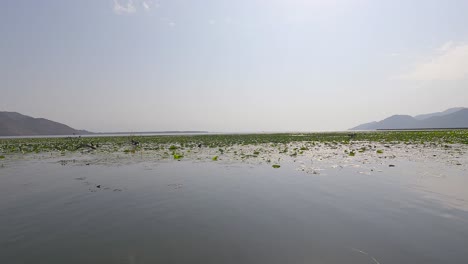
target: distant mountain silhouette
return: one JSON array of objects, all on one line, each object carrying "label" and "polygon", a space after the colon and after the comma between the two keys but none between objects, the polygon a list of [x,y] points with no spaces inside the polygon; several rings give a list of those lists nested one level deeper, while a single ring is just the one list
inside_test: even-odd
[{"label": "distant mountain silhouette", "polygon": [[442,112],[431,113],[427,114],[423,114],[415,116],[413,117],[416,119],[421,120],[429,118],[435,116],[442,116],[454,113],[463,109],[465,108],[463,107],[454,107],[456,108],[451,108],[446,110]]},{"label": "distant mountain silhouette", "polygon": [[391,129],[429,129],[433,128],[437,129],[448,128],[468,128],[468,108],[457,107],[459,108],[452,108],[442,112],[419,115],[414,117],[407,115],[395,115],[378,122],[365,123],[350,129],[351,130],[368,130]]},{"label": "distant mountain silhouette", "polygon": [[371,130],[375,129],[374,126],[375,128],[378,124],[378,122],[374,121],[373,122],[362,124],[353,128],[349,129],[352,130]]},{"label": "distant mountain silhouette", "polygon": [[63,124],[42,118],[35,118],[28,116],[15,112],[0,112],[0,136],[23,136],[46,135],[72,135],[90,134],[92,133],[84,130],[77,130]]}]

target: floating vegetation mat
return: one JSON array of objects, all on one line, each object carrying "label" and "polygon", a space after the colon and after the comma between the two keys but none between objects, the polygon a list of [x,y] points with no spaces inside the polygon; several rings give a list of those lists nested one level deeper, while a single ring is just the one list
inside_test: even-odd
[{"label": "floating vegetation mat", "polygon": [[[272,168],[280,169],[287,163],[299,164],[298,169],[309,173],[320,174],[324,167],[333,168],[359,164],[394,166],[391,160],[400,159],[408,161],[441,162],[451,165],[464,167],[467,163],[468,130],[453,130],[451,131],[399,131],[365,132],[267,134],[234,134],[212,135],[97,137],[30,138],[0,139],[0,166],[4,167],[9,161],[17,159],[41,159],[56,158],[64,165],[71,163],[84,165],[97,164],[126,164],[141,161],[197,161],[223,163],[236,163],[267,164]],[[369,167],[367,172],[374,169]]]},{"label": "floating vegetation mat", "polygon": [[290,143],[301,142],[309,143],[308,146],[301,147],[300,151],[306,151],[311,146],[318,144],[347,145],[359,142],[367,142],[393,144],[410,144],[439,146],[446,144],[468,144],[468,130],[450,130],[448,131],[390,131],[364,132],[306,133],[260,134],[183,135],[171,136],[129,136],[93,137],[34,138],[0,139],[0,155],[12,153],[35,153],[55,151],[67,151],[71,152],[96,150],[102,152],[118,152],[133,153],[140,150],[156,150],[165,149],[171,151],[175,151],[179,149],[193,149],[202,147],[223,149],[227,147],[238,146],[270,144],[272,147],[286,145]]}]

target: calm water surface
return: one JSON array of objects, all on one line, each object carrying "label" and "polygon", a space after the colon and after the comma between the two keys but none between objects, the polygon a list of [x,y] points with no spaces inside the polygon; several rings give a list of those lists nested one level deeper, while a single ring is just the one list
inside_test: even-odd
[{"label": "calm water surface", "polygon": [[385,168],[378,174],[368,175],[346,168],[330,171],[325,175],[310,175],[295,170],[287,165],[275,170],[269,165],[226,164],[188,161],[132,164],[119,166],[70,166],[44,161],[19,161],[0,169],[0,263],[375,263],[468,263],[468,216],[464,192],[451,192],[451,187],[457,188],[467,183],[459,171],[443,170],[456,178],[447,177],[441,181],[445,191],[420,183],[425,164],[417,163],[400,163],[394,168]]}]

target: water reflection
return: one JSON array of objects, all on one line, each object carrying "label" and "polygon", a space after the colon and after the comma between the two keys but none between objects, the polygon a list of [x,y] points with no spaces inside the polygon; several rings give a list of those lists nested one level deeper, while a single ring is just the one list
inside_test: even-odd
[{"label": "water reflection", "polygon": [[468,212],[462,208],[467,204],[459,201],[462,206],[453,206],[452,199],[463,199],[459,195],[451,196],[445,192],[457,187],[464,178],[451,175],[460,171],[442,168],[449,176],[444,183],[447,187],[440,189],[420,180],[425,177],[420,171],[427,171],[421,163],[399,163],[392,170],[380,168],[381,172],[370,175],[358,173],[359,169],[351,166],[328,170],[320,176],[297,171],[297,164],[283,164],[279,170],[266,165],[227,164],[184,161],[179,162],[130,164],[122,166],[66,166],[45,162],[34,163],[18,161],[17,165],[2,169],[0,192],[0,263],[37,263],[38,259],[46,263],[380,263],[463,263],[468,257]]}]

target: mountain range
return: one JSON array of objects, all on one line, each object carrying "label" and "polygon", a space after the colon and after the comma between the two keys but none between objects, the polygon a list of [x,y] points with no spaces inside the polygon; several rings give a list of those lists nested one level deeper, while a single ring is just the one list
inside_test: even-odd
[{"label": "mountain range", "polygon": [[[405,115],[394,115],[383,120],[366,123],[352,128],[349,130],[376,130],[399,129],[434,129],[457,128],[468,128],[468,108],[460,107],[448,109],[442,112],[431,113],[413,116]],[[28,116],[15,112],[0,112],[0,136],[25,136],[48,135],[85,135],[94,133],[84,130],[78,130],[57,122],[42,118],[36,118]],[[175,134],[180,132],[171,132]],[[195,131],[192,133],[200,133]]]},{"label": "mountain range", "polygon": [[431,113],[414,116],[406,115],[394,115],[383,120],[362,124],[349,130],[375,130],[398,129],[436,129],[459,128],[468,128],[468,108],[460,107],[448,109],[442,112]]},{"label": "mountain range", "polygon": [[85,130],[77,130],[66,125],[46,119],[42,118],[35,118],[28,116],[15,112],[0,112],[0,136],[24,136],[47,135],[77,135],[90,134],[92,133]]}]

